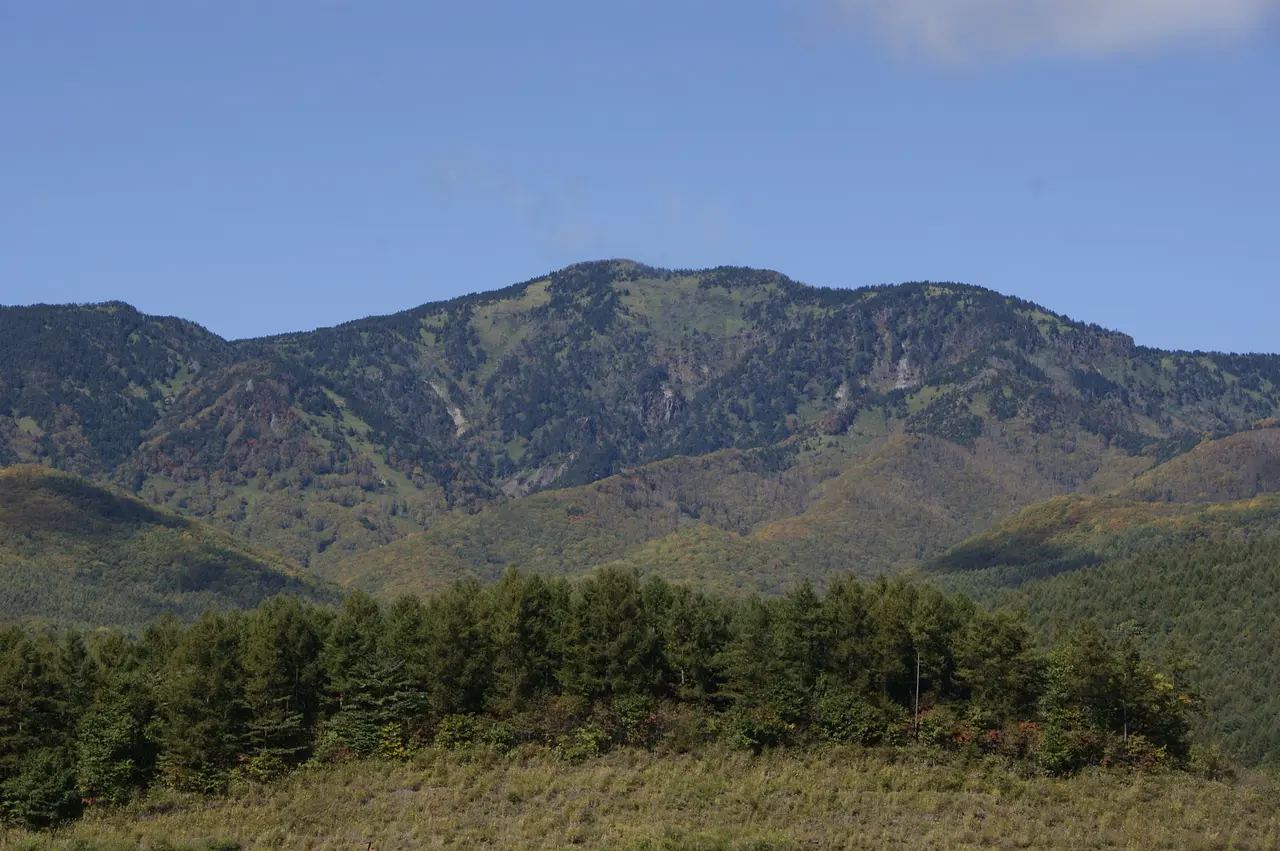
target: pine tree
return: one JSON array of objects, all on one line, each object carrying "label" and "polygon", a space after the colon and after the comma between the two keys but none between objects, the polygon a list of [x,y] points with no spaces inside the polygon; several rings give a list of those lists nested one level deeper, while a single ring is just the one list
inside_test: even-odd
[{"label": "pine tree", "polygon": [[493,650],[488,625],[484,620],[481,588],[476,581],[465,581],[457,584],[431,601],[427,607],[426,645],[429,676],[428,684],[431,710],[438,717],[454,714],[469,714],[482,712],[485,708],[492,671]]},{"label": "pine tree", "polygon": [[317,609],[305,607],[293,597],[275,597],[263,603],[249,620],[242,649],[242,660],[245,676],[245,699],[250,718],[246,734],[250,772],[260,777],[270,776],[307,758],[312,744],[313,729],[320,711],[325,678],[321,657],[327,623]]},{"label": "pine tree", "polygon": [[33,826],[45,826],[77,814],[79,807],[75,781],[73,743],[77,710],[92,696],[93,681],[77,682],[69,675],[83,662],[83,646],[76,638],[58,642],[46,633],[30,637],[15,626],[0,632],[0,812],[7,821]]},{"label": "pine tree", "polygon": [[701,592],[678,584],[671,589],[671,601],[660,622],[663,646],[676,694],[680,699],[698,702],[718,697],[723,679],[719,660],[729,640],[729,617],[724,605]]},{"label": "pine tree", "polygon": [[560,663],[557,640],[567,613],[567,587],[563,596],[537,574],[523,575],[510,568],[488,595],[489,609],[487,616],[493,651],[492,681],[489,696],[489,706],[500,714],[518,711],[536,694],[556,688],[555,672]]},{"label": "pine tree", "polygon": [[658,625],[650,620],[644,606],[641,584],[636,574],[613,569],[604,569],[580,584],[571,608],[566,630],[564,664],[559,675],[566,690],[591,698],[607,698],[617,695],[662,693],[669,679],[663,656]]},{"label": "pine tree", "polygon": [[217,791],[225,787],[230,772],[240,763],[248,744],[248,727],[251,716],[245,693],[246,677],[241,661],[241,646],[244,635],[244,618],[237,614],[206,613],[182,634],[164,668],[157,694],[163,720],[161,770],[172,785],[202,791]]},{"label": "pine tree", "polygon": [[150,784],[156,768],[159,744],[155,739],[156,702],[153,687],[154,676],[147,666],[142,642],[132,642],[120,633],[110,633],[97,637],[89,648],[95,662],[99,686],[92,703],[80,718],[76,730],[76,774],[79,796],[97,803],[119,805]]}]

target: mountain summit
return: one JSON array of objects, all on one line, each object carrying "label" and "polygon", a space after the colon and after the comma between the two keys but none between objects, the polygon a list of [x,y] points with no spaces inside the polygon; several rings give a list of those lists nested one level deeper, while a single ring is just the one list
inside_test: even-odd
[{"label": "mountain summit", "polygon": [[1227,435],[1280,413],[1280,356],[1160,351],[1012,297],[960,283],[917,283],[856,289],[814,289],[774,272],[738,268],[672,272],[621,260],[579,264],[514,286],[316,331],[229,342],[188,321],[146,316],[124,305],[0,307],[0,463],[40,463],[124,487],[152,504],[212,523],[250,542],[280,551],[318,574],[372,586],[419,587],[459,573],[490,574],[513,562],[565,573],[619,559],[649,566],[678,562],[670,553],[691,547],[727,569],[742,546],[752,547],[752,563],[717,579],[746,587],[777,587],[800,552],[813,575],[844,567],[875,574],[929,557],[1040,499],[1071,492],[1102,493],[1132,486],[1159,491],[1159,479],[1133,479],[1199,444],[1206,434]]}]

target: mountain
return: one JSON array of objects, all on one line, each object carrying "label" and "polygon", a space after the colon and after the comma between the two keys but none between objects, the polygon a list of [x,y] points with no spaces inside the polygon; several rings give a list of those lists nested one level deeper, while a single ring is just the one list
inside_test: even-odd
[{"label": "mountain", "polygon": [[[1280,412],[1280,357],[1159,351],[1135,345],[1130,338],[976,286],[925,283],[853,289],[808,288],[778,273],[736,268],[669,272],[621,260],[576,265],[517,285],[318,331],[228,342],[188,322],[145,316],[123,305],[0,307],[0,463],[42,463],[119,485],[152,504],[217,526],[254,546],[278,551],[318,575],[379,590],[428,588],[459,575],[491,576],[511,562],[555,573],[577,573],[610,561],[704,577],[726,587],[775,589],[803,574],[819,579],[838,568],[870,574],[907,568],[1049,496],[1148,486],[1134,479],[1196,447],[1206,435],[1233,435]],[[693,563],[672,557],[673,552],[701,553]]]},{"label": "mountain", "polygon": [[[1026,610],[1030,625],[1047,641],[1056,641],[1087,619],[1136,636],[1149,653],[1186,661],[1209,710],[1200,723],[1202,738],[1222,743],[1234,756],[1251,763],[1280,762],[1280,731],[1273,722],[1280,710],[1280,667],[1273,650],[1280,642],[1280,495],[1269,477],[1280,459],[1280,430],[1267,426],[1223,438],[1204,440],[1188,452],[1150,470],[1114,497],[1062,496],[1031,507],[922,566],[917,574],[933,583],[968,592],[986,603]],[[1225,497],[1214,501],[1172,501],[1148,499],[1155,496],[1192,498]]]},{"label": "mountain", "polygon": [[222,531],[154,509],[136,498],[91,484],[78,476],[20,464],[0,470],[0,621],[136,628],[167,612],[188,620],[208,608],[252,607],[273,594],[286,594],[320,602],[337,598],[335,592],[301,576],[295,566],[278,557],[257,553]]}]

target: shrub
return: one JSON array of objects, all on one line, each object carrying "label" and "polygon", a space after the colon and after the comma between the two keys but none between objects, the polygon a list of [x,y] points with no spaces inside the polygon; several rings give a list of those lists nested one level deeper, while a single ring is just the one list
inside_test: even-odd
[{"label": "shrub", "polygon": [[1135,734],[1129,736],[1127,742],[1121,742],[1118,751],[1118,760],[1139,771],[1146,772],[1152,771],[1168,762],[1167,748],[1158,746],[1142,735]]},{"label": "shrub", "polygon": [[680,703],[671,703],[659,707],[656,713],[657,719],[653,724],[661,748],[674,753],[687,753],[696,750],[714,740],[717,734],[716,716],[710,716],[700,708]]},{"label": "shrub", "polygon": [[476,743],[478,732],[478,726],[475,716],[467,714],[446,715],[437,725],[435,737],[435,744],[446,749],[457,749],[469,747]]},{"label": "shrub", "polygon": [[613,705],[613,724],[620,742],[635,746],[650,747],[658,737],[658,716],[654,713],[652,699],[643,695],[631,695],[617,698]]},{"label": "shrub", "polygon": [[1235,770],[1217,745],[1194,745],[1191,750],[1189,766],[1193,772],[1206,779],[1217,781],[1229,781],[1235,778]]},{"label": "shrub", "polygon": [[264,751],[242,759],[238,772],[241,776],[249,780],[260,783],[270,782],[283,776],[288,770],[286,763],[275,753],[268,751]]},{"label": "shrub", "polygon": [[484,744],[501,753],[505,753],[514,748],[517,740],[516,734],[510,725],[498,722],[485,727],[480,733],[479,740]]},{"label": "shrub", "polygon": [[323,763],[346,761],[352,759],[371,756],[378,751],[381,740],[380,727],[365,716],[354,713],[340,713],[323,725],[317,737],[314,760]]},{"label": "shrub", "polygon": [[967,731],[962,728],[961,721],[949,706],[939,705],[921,713],[916,738],[921,742],[939,747],[951,745],[964,737]]},{"label": "shrub", "polygon": [[890,738],[894,725],[889,713],[878,707],[867,702],[862,696],[850,690],[828,690],[821,695],[818,704],[818,721],[820,733],[825,740],[845,744],[877,745]]},{"label": "shrub", "polygon": [[1044,729],[1035,757],[1037,764],[1049,774],[1064,775],[1073,773],[1088,765],[1101,763],[1106,751],[1104,740],[1098,732],[1090,729],[1049,724]]},{"label": "shrub", "polygon": [[776,711],[762,707],[742,709],[735,713],[726,728],[730,743],[736,747],[746,749],[758,754],[766,748],[777,746],[784,743],[795,726],[787,723]]},{"label": "shrub", "polygon": [[29,827],[46,827],[76,816],[80,808],[80,802],[75,793],[75,774],[68,755],[59,749],[45,748],[30,753],[22,762],[19,773],[0,784],[0,803],[5,821]]},{"label": "shrub", "polygon": [[560,736],[554,751],[559,758],[575,764],[600,755],[607,751],[611,737],[600,727],[593,723],[577,729],[568,735]]}]

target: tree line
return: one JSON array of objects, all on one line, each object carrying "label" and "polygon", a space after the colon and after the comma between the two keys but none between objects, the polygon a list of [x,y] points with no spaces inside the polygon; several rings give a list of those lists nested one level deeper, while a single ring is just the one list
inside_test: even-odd
[{"label": "tree line", "polygon": [[249,612],[208,611],[188,626],[164,617],[135,637],[118,632],[32,632],[13,627],[0,632],[0,811],[8,822],[40,826],[75,817],[87,807],[120,805],[158,784],[213,794],[240,780],[267,781],[301,765],[373,756],[401,757],[420,747],[545,745],[572,761],[621,745],[687,750],[714,742],[751,749],[837,742],[887,746],[921,740],[940,746],[996,752],[1061,773],[1096,763],[1175,764],[1187,758],[1191,698],[1177,678],[1160,672],[1129,643],[1087,628],[1042,654],[1018,617],[903,581],[838,579],[821,596],[806,583],[777,598],[732,599],[607,568],[575,584],[509,571],[494,585],[463,581],[428,601],[407,595],[386,606],[357,591],[335,609],[282,596]]}]

